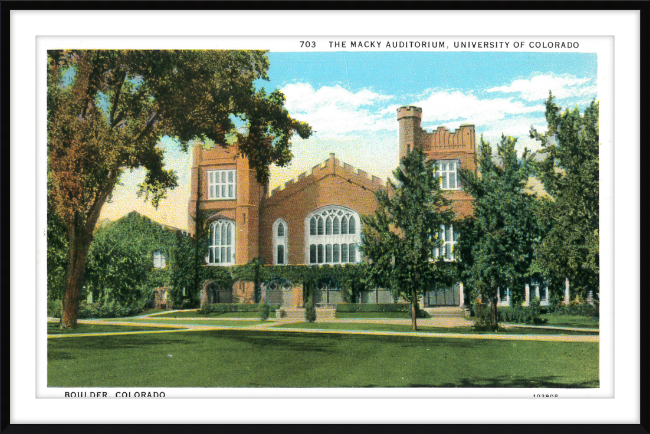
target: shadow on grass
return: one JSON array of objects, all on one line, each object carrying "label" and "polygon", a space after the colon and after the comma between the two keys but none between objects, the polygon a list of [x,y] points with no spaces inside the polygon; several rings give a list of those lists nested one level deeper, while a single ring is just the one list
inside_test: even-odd
[{"label": "shadow on grass", "polygon": [[451,383],[445,383],[435,386],[423,384],[409,384],[408,387],[437,387],[460,388],[599,388],[599,381],[566,382],[562,381],[561,377],[556,376],[538,377],[522,377],[512,378],[505,376],[500,376],[493,378],[471,379],[462,379],[457,382]]}]

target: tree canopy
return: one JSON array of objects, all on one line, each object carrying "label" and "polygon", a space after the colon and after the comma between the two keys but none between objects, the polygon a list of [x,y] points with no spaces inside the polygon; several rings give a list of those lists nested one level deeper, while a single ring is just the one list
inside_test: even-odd
[{"label": "tree canopy", "polygon": [[563,111],[554,101],[554,96],[550,93],[546,105],[546,118],[548,125],[548,131],[542,134],[531,128],[531,137],[540,141],[543,148],[541,152],[545,157],[543,161],[534,164],[539,178],[552,200],[546,202],[542,215],[551,216],[547,224],[549,229],[537,249],[537,264],[550,275],[567,277],[575,290],[597,289],[599,284],[599,104],[593,100],[582,115],[578,108]]},{"label": "tree canopy", "polygon": [[497,324],[497,314],[498,288],[502,294],[522,283],[522,277],[527,273],[534,256],[534,247],[539,235],[538,225],[534,210],[535,205],[534,196],[526,192],[526,183],[531,172],[530,157],[527,151],[519,159],[515,150],[516,138],[502,136],[501,142],[497,147],[498,162],[494,161],[491,145],[481,137],[479,152],[479,174],[466,170],[460,170],[461,181],[467,192],[473,196],[474,214],[465,224],[463,235],[459,241],[458,250],[464,270],[463,274],[472,290],[474,296],[481,295],[483,299],[490,300],[492,307],[492,325]]},{"label": "tree canopy", "polygon": [[87,255],[93,231],[103,205],[112,193],[124,170],[145,168],[146,174],[139,191],[156,206],[168,190],[177,186],[176,173],[164,168],[164,152],[156,145],[163,134],[177,139],[185,151],[192,140],[211,141],[222,147],[236,139],[241,154],[248,158],[261,184],[268,181],[270,163],[285,165],[291,160],[290,141],[294,132],[304,139],[310,136],[311,128],[305,123],[293,119],[284,107],[285,96],[277,89],[269,94],[262,88],[256,91],[255,81],[268,79],[269,59],[262,51],[154,50],[53,50],[48,52],[48,194],[52,201],[52,210],[64,221],[68,231],[69,251],[67,256],[65,309],[63,321],[65,326],[74,326]]},{"label": "tree canopy", "polygon": [[387,190],[380,189],[376,193],[377,209],[374,215],[362,217],[363,224],[362,241],[360,248],[367,266],[369,280],[377,286],[390,288],[397,297],[401,297],[411,303],[412,327],[417,330],[416,318],[418,309],[418,300],[424,289],[436,283],[448,280],[442,265],[443,258],[434,258],[434,250],[443,244],[439,236],[441,226],[450,224],[454,218],[450,203],[442,194],[439,181],[434,175],[434,161],[427,161],[421,148],[416,147],[402,159],[400,166],[393,173],[398,185],[389,180]]}]

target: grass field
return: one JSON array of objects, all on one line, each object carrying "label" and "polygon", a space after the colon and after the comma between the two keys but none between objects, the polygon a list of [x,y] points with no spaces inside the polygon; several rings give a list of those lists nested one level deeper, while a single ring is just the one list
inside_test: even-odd
[{"label": "grass field", "polygon": [[75,329],[62,329],[59,327],[59,323],[47,323],[47,331],[48,335],[59,334],[91,333],[103,333],[135,331],[147,331],[160,330],[160,328],[143,326],[129,326],[109,325],[87,324],[79,323]]},{"label": "grass field", "polygon": [[[191,311],[187,312],[173,312],[166,314],[157,315],[151,318],[260,318],[260,312],[231,312],[219,314],[217,313],[205,314],[201,314],[196,311]],[[269,317],[275,318],[275,312],[271,312]]]},{"label": "grass field", "polygon": [[[336,312],[335,317],[341,319],[362,319],[366,318],[375,319],[410,319],[410,314],[407,312]],[[428,313],[424,312],[424,317],[429,319],[430,315]]]},{"label": "grass field", "polygon": [[407,337],[328,334],[307,334],[240,331],[199,331],[161,334],[90,337],[48,340],[48,386],[55,387],[532,387],[599,387],[599,348],[597,343],[540,342]]},{"label": "grass field", "polygon": [[547,323],[544,325],[553,326],[575,327],[594,328],[599,328],[599,321],[595,321],[591,318],[582,316],[560,315],[556,314],[544,314],[539,316],[544,319],[547,319]]},{"label": "grass field", "polygon": [[199,326],[217,325],[220,326],[253,326],[265,323],[259,320],[244,320],[240,321],[236,320],[189,320],[183,321],[182,317],[179,319],[152,317],[154,318],[129,319],[125,321],[133,323],[140,323],[144,325],[150,323],[175,325],[180,326],[192,325]]},{"label": "grass field", "polygon": [[[286,328],[299,328],[319,330],[346,330],[369,331],[378,331],[413,332],[411,325],[381,324],[345,323],[315,323],[301,322],[299,323],[292,323],[284,325],[280,324],[271,327]],[[524,334],[561,335],[596,335],[599,331],[589,332],[570,331],[536,328],[516,328],[506,329],[498,332],[476,331],[470,327],[456,327],[450,328],[438,327],[418,326],[418,332],[449,333],[472,334],[506,334],[520,335]]]}]

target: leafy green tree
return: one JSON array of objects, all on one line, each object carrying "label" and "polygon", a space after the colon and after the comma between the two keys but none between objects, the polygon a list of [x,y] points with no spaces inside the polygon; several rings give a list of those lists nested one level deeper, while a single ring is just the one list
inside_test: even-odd
[{"label": "leafy green tree", "polygon": [[[261,183],[268,181],[270,163],[285,165],[291,160],[290,140],[294,133],[305,139],[312,133],[309,126],[292,118],[284,107],[285,96],[277,89],[268,95],[264,89],[256,90],[254,82],[259,79],[268,80],[269,60],[264,51],[146,50],[50,50],[48,54],[48,175],[51,181],[48,192],[53,204],[53,210],[64,222],[68,238],[65,297],[63,323],[65,327],[75,327],[78,313],[79,294],[83,284],[87,256],[101,208],[112,193],[124,170],[144,167],[147,173],[139,191],[156,207],[168,189],[177,186],[177,178],[173,171],[165,169],[163,151],[156,145],[163,135],[177,138],[185,151],[192,140],[210,141],[222,146],[236,139],[242,155],[248,158]],[[244,124],[244,128],[236,129],[236,117]]]},{"label": "leafy green tree", "polygon": [[65,279],[67,260],[68,244],[68,240],[65,223],[56,214],[52,212],[52,202],[48,200],[47,239],[47,294],[48,301],[62,301],[65,294]]},{"label": "leafy green tree", "polygon": [[[93,291],[93,300],[102,304],[116,302],[124,306],[147,302],[153,295],[153,288],[161,286],[168,286],[171,280],[169,257],[175,240],[174,232],[133,211],[126,216],[97,230],[90,248],[85,275],[85,282]],[[159,249],[169,259],[164,269],[156,269],[153,265],[153,253]]]},{"label": "leafy green tree", "polygon": [[421,148],[417,147],[402,158],[400,167],[393,172],[397,185],[389,180],[388,190],[381,189],[376,192],[377,209],[374,215],[362,217],[363,225],[361,249],[368,274],[368,281],[378,287],[386,287],[391,289],[396,297],[401,297],[411,303],[412,328],[417,331],[418,300],[424,288],[432,286],[436,283],[447,283],[448,274],[443,269],[442,263],[443,259],[434,257],[434,249],[443,245],[439,235],[440,227],[451,223],[455,215],[449,206],[450,202],[442,195],[439,182],[434,175],[434,161],[427,161]]},{"label": "leafy green tree", "polygon": [[543,134],[531,129],[531,137],[540,141],[544,149],[545,159],[535,164],[536,172],[544,187],[553,200],[546,202],[541,214],[551,216],[550,228],[537,249],[537,258],[539,266],[549,274],[568,278],[575,290],[583,292],[587,289],[597,289],[599,284],[599,104],[593,100],[582,115],[578,109],[561,111],[560,107],[555,104],[553,95],[549,92],[549,98],[546,103],[546,118],[549,130]]},{"label": "leafy green tree", "polygon": [[464,269],[463,274],[475,296],[480,295],[491,302],[491,322],[493,327],[498,327],[497,300],[499,287],[504,294],[507,288],[512,289],[522,285],[522,278],[527,272],[533,259],[535,245],[539,232],[534,210],[534,196],[526,191],[526,184],[532,169],[529,155],[527,150],[520,160],[515,151],[516,138],[502,136],[501,142],[497,147],[498,162],[494,162],[491,145],[481,138],[479,160],[479,175],[466,169],[460,171],[461,181],[465,190],[473,197],[474,211],[473,216],[464,225],[464,233],[459,241],[457,251]]}]

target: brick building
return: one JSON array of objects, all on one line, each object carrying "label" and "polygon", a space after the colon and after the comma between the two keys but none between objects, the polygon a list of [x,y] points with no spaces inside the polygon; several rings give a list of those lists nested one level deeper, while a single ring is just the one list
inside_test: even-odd
[{"label": "brick building", "polygon": [[[195,233],[194,220],[198,198],[199,212],[206,215],[209,232],[209,254],[205,261],[210,265],[225,265],[245,264],[259,256],[267,265],[340,264],[361,262],[358,247],[361,231],[360,216],[374,213],[376,206],[374,192],[386,186],[386,182],[340,161],[333,154],[325,161],[270,192],[267,185],[260,185],[245,158],[237,155],[237,145],[225,149],[218,146],[212,149],[194,148],[191,178],[191,196],[188,206],[190,232]],[[399,154],[400,158],[415,146],[422,146],[427,156],[437,161],[437,174],[457,216],[461,217],[471,214],[471,198],[459,185],[458,168],[477,169],[474,125],[464,125],[452,133],[442,126],[430,133],[421,128],[422,108],[408,106],[397,109],[397,120],[399,124]],[[462,283],[448,290],[424,300],[425,305],[462,305]],[[438,253],[453,261],[453,246],[457,238],[451,226],[440,229],[445,243]],[[232,292],[241,301],[253,301],[253,289],[250,283],[241,283]]]}]

